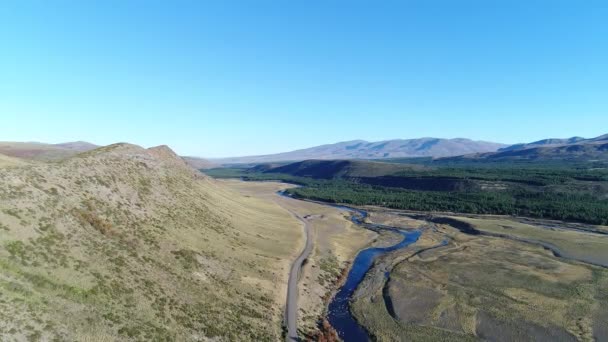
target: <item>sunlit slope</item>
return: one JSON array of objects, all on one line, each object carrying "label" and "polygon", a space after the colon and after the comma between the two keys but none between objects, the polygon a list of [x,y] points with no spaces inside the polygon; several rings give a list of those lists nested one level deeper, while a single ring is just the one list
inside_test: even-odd
[{"label": "sunlit slope", "polygon": [[12,157],[2,154],[0,154],[0,167],[11,166],[23,166],[28,164],[28,162],[24,160],[17,158]]},{"label": "sunlit slope", "polygon": [[28,160],[51,161],[63,160],[79,153],[95,149],[99,146],[85,142],[80,141],[76,142],[73,142],[57,144],[49,144],[34,142],[0,142],[0,154],[8,155],[9,156]]},{"label": "sunlit slope", "polygon": [[289,258],[299,249],[301,234],[300,224],[287,213],[272,203],[242,196],[226,189],[190,168],[167,147],[146,150],[135,145],[117,144],[91,151],[58,163],[0,168],[0,339],[18,338],[109,341],[120,340],[247,340],[277,340],[280,336],[280,323]]}]

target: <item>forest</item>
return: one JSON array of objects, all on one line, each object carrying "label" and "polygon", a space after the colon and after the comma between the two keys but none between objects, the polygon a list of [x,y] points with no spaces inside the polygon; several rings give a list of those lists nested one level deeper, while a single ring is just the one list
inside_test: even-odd
[{"label": "forest", "polygon": [[440,183],[446,179],[459,180],[466,180],[470,185],[460,188],[449,187],[443,190],[423,190],[392,186],[369,184],[371,180],[379,177],[316,179],[285,174],[261,172],[249,172],[244,169],[217,169],[204,171],[214,177],[239,177],[245,180],[259,181],[276,180],[302,185],[287,191],[295,197],[313,200],[354,205],[374,205],[397,209],[420,211],[442,211],[475,214],[498,214],[550,219],[604,225],[608,225],[608,171],[604,169],[554,168],[539,167],[535,168],[503,168],[446,167],[427,170],[413,170],[399,172],[390,176],[392,183],[386,184],[401,184],[407,187],[414,180],[424,179],[428,182],[436,181]]}]

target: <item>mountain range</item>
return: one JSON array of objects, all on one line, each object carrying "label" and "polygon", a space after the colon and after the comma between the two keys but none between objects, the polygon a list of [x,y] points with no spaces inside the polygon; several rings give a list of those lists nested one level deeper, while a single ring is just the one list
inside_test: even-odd
[{"label": "mountain range", "polygon": [[[181,157],[187,164],[196,169],[207,169],[215,167],[242,164],[285,163],[306,160],[345,160],[349,159],[374,160],[387,160],[403,158],[415,158],[426,157],[438,162],[503,161],[537,161],[550,160],[579,161],[608,160],[608,133],[594,138],[573,137],[569,138],[549,138],[527,143],[521,143],[510,145],[492,142],[470,140],[461,138],[451,139],[429,138],[388,140],[375,142],[356,140],[341,142],[275,154],[212,159],[189,156]],[[24,160],[45,161],[57,161],[100,147],[83,141],[56,144],[49,144],[34,142],[0,142],[0,152],[3,164],[20,162]],[[18,158],[9,161],[8,157]]]},{"label": "mountain range", "polygon": [[574,137],[567,139],[545,139],[526,144],[518,144],[502,148],[495,152],[471,154],[439,159],[443,162],[450,161],[516,161],[520,160],[527,161],[608,161],[608,134],[589,139]]},{"label": "mountain range", "polygon": [[310,159],[377,159],[411,157],[445,157],[484,152],[493,152],[508,145],[498,143],[482,141],[476,141],[461,138],[451,139],[427,138],[417,139],[400,139],[371,142],[363,140],[356,140],[318,146],[289,152],[267,155],[251,156],[216,159],[211,160],[218,164],[235,164],[295,161]]},{"label": "mountain range", "polygon": [[574,137],[565,139],[555,138],[545,139],[528,143],[521,143],[512,145],[458,138],[451,139],[428,138],[391,140],[376,142],[369,142],[362,140],[356,140],[318,146],[289,152],[267,155],[214,159],[213,163],[226,166],[244,164],[282,163],[306,160],[339,160],[358,159],[387,160],[403,158],[415,158],[426,157],[438,162],[483,161],[541,161],[548,160],[579,161],[608,160],[608,134],[593,138]]}]

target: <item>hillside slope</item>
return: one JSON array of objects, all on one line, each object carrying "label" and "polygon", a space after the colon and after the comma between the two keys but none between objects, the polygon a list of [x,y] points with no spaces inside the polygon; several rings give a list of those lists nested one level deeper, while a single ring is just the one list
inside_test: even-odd
[{"label": "hillside slope", "polygon": [[252,172],[281,173],[301,177],[308,177],[320,179],[349,178],[370,177],[376,177],[394,174],[401,171],[416,169],[424,169],[420,166],[413,166],[400,164],[354,160],[306,160],[301,162],[297,162],[281,166],[270,168],[264,170],[263,164],[250,169]]},{"label": "hillside slope", "polygon": [[278,154],[218,159],[213,161],[219,164],[258,163],[284,161],[298,161],[310,159],[371,159],[413,157],[442,157],[481,152],[493,152],[506,145],[495,143],[458,138],[454,139],[422,138],[418,139],[400,139],[375,142],[369,142],[362,140],[357,140],[325,145]]},{"label": "hillside slope", "polygon": [[88,151],[97,148],[97,145],[79,141],[80,142],[73,142],[57,144],[49,144],[34,142],[0,142],[0,154],[2,154],[18,158],[45,161],[55,161],[67,158],[79,153]]},{"label": "hillside slope", "polygon": [[185,156],[181,158],[189,165],[193,168],[199,170],[212,168],[218,165],[206,159],[195,157],[194,157]]},{"label": "hillside slope", "polygon": [[472,154],[460,156],[437,159],[436,162],[482,161],[518,161],[518,160],[531,161],[608,161],[608,135],[604,135],[590,139],[584,139],[576,137],[568,139],[547,139],[528,144],[520,144],[501,149],[497,152]]},{"label": "hillside slope", "polygon": [[220,341],[250,340],[273,341],[280,339],[280,325],[289,258],[298,250],[301,240],[299,223],[276,205],[236,194],[189,167],[167,147],[147,149],[127,144],[117,144],[87,152],[60,162],[0,168],[0,316],[0,340],[145,341],[209,340]]},{"label": "hillside slope", "polygon": [[11,166],[23,166],[28,164],[29,163],[25,160],[13,157],[8,156],[3,154],[0,154],[0,167]]},{"label": "hillside slope", "polygon": [[545,146],[545,147],[561,145],[577,143],[586,140],[581,137],[572,137],[567,139],[558,139],[554,138],[544,139],[530,143],[525,143],[517,144],[505,147],[498,150],[498,152],[511,151],[515,150],[519,150],[537,147],[541,147]]}]

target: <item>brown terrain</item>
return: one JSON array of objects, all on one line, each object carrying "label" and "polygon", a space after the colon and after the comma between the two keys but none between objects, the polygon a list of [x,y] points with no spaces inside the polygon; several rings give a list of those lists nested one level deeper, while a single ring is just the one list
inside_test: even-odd
[{"label": "brown terrain", "polygon": [[166,146],[148,149],[128,144],[116,144],[82,153],[53,162],[30,162],[3,156],[0,168],[0,310],[0,340],[148,341],[153,340],[241,340],[274,341],[280,339],[289,263],[295,256],[302,241],[300,222],[273,201],[243,195],[195,171]]}]

